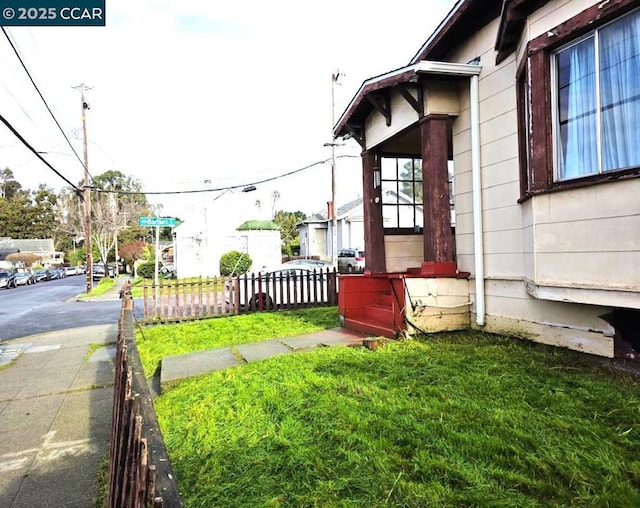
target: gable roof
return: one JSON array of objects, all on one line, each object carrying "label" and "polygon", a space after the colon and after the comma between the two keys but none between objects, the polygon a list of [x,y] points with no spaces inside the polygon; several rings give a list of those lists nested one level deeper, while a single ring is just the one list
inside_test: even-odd
[{"label": "gable roof", "polygon": [[[353,210],[362,205],[363,201],[363,197],[359,197],[337,208],[336,212],[336,216],[339,220],[342,217],[346,216]],[[313,214],[305,220],[299,222],[299,224],[315,223],[320,222],[325,222],[329,219],[327,210],[324,210]]]},{"label": "gable roof", "polygon": [[347,108],[334,127],[334,137],[353,136],[363,147],[362,126],[365,120],[375,107],[369,97],[397,86],[419,81],[418,74],[455,75],[449,71],[443,71],[435,65],[441,62],[443,68],[449,55],[459,44],[496,18],[501,17],[495,48],[498,52],[497,58],[498,62],[514,51],[525,24],[527,15],[551,0],[458,0],[454,6],[420,48],[405,67],[365,80]]},{"label": "gable roof", "polygon": [[499,63],[503,60],[515,50],[526,23],[527,16],[547,3],[550,0],[503,0],[503,3],[500,16],[500,23],[496,39],[495,48],[498,52],[495,63]]},{"label": "gable roof", "polygon": [[15,239],[4,237],[0,239],[0,250],[4,251],[7,250],[11,250],[14,252],[20,252],[43,253],[55,252],[53,239]]},{"label": "gable roof", "polygon": [[[460,41],[465,39],[499,16],[501,12],[503,1],[508,4],[509,0],[459,0],[441,22],[410,61],[409,65],[414,64],[422,60],[445,60],[450,52],[459,45]],[[515,0],[516,3],[522,3],[524,0]]]},{"label": "gable roof", "polygon": [[[363,198],[359,197],[350,202],[343,205],[337,209],[336,214],[338,220],[347,216],[353,211],[363,205]],[[326,211],[316,213],[304,220],[299,222],[298,226],[311,223],[325,223],[330,220]],[[391,190],[386,190],[386,194],[395,196],[398,200],[406,204],[410,204],[414,201],[404,193]]]},{"label": "gable roof", "polygon": [[281,228],[278,224],[272,221],[264,220],[251,220],[245,222],[239,226],[238,225],[237,231],[263,230],[280,230]]}]

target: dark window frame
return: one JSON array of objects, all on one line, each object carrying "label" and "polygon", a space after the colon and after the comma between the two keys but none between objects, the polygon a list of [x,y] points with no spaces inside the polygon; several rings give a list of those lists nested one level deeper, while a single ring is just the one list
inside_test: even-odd
[{"label": "dark window frame", "polygon": [[[413,227],[384,227],[384,235],[422,235],[423,229],[423,225],[417,224],[417,219],[423,219],[424,215],[424,199],[419,203],[415,201],[415,195],[413,203],[394,203],[386,202],[383,191],[382,201],[383,217],[385,207],[394,207],[396,210],[396,219],[398,224],[400,224],[400,210],[403,208],[413,208]],[[395,161],[395,179],[381,177],[381,184],[383,188],[385,183],[394,183],[396,193],[402,192],[401,187],[401,182],[411,182],[415,188],[418,183],[423,189],[423,179],[415,179],[415,171],[412,171],[412,179],[400,178],[400,174],[404,168],[400,166],[399,159],[409,159],[415,163],[422,164],[422,159],[418,157],[406,155],[397,155],[385,154],[380,158]],[[419,207],[422,211],[418,212]]]},{"label": "dark window frame", "polygon": [[[637,8],[637,0],[618,0],[603,4],[594,5],[529,42],[518,68],[516,79],[520,181],[521,196],[519,202],[523,202],[535,195],[593,185],[616,180],[640,177],[640,167],[636,167],[596,174],[569,180],[554,181],[554,129],[552,111],[553,83],[551,69],[554,51],[621,17]],[[530,117],[528,122],[525,116],[528,110]]]}]

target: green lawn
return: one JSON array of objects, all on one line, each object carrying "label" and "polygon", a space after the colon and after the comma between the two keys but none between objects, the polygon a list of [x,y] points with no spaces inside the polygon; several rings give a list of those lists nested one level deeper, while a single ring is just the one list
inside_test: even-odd
[{"label": "green lawn", "polygon": [[103,294],[112,289],[116,284],[116,279],[108,277],[100,279],[99,283],[94,285],[90,295],[85,294],[81,294],[79,297],[80,299],[98,296]]},{"label": "green lawn", "polygon": [[[279,357],[180,382],[154,402],[186,507],[339,506],[400,506],[404,507],[443,506],[585,506],[640,507],[640,380],[610,373],[578,353],[476,332],[440,334],[428,340],[393,342],[372,352],[363,348],[321,348],[310,352]],[[245,315],[257,322],[282,313]],[[207,322],[207,327],[226,327],[227,318]],[[197,322],[188,334],[199,334]]]}]

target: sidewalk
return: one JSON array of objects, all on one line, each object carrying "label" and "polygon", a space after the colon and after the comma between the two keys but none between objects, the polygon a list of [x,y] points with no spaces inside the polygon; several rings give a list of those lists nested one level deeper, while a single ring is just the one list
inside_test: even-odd
[{"label": "sidewalk", "polygon": [[[96,295],[83,296],[86,294],[84,293],[79,294],[76,298],[77,301],[105,301],[120,300],[120,291],[123,285],[127,281],[132,281],[133,277],[127,274],[121,274],[116,280],[115,286],[104,293],[100,295],[94,296]],[[97,285],[99,281],[94,281],[94,289]]]},{"label": "sidewalk", "polygon": [[[112,324],[84,327],[44,333],[0,343],[0,507],[12,508],[55,507],[94,508],[98,497],[99,476],[108,458],[112,418],[115,346],[117,338],[117,321]],[[84,302],[120,300],[120,289],[128,277],[119,277],[116,286],[102,295],[77,299]]]},{"label": "sidewalk", "polygon": [[0,506],[10,508],[55,507],[95,507],[98,494],[97,479],[109,449],[113,396],[115,342],[117,337],[117,323],[47,333],[1,343],[0,348]]}]

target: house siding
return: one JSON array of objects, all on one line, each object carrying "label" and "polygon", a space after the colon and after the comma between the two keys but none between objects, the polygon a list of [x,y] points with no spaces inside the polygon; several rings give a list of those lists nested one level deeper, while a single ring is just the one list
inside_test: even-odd
[{"label": "house siding", "polygon": [[[517,130],[516,71],[527,42],[593,5],[592,0],[550,2],[529,16],[517,52],[496,66],[494,46],[498,20],[491,23],[451,52],[448,61],[463,63],[481,55],[482,72],[479,78],[481,186],[482,190],[486,320],[485,330],[518,335],[533,340],[609,357],[613,356],[613,330],[600,316],[611,310],[611,291],[627,290],[622,300],[633,307],[633,292],[640,292],[640,183],[638,179],[616,182],[536,196],[520,205],[520,175]],[[461,111],[453,125],[453,141],[457,219],[456,236],[458,269],[475,274],[471,173],[470,111],[468,88],[461,88]],[[583,293],[571,293],[572,302],[553,301],[534,297],[527,289],[530,282],[544,286],[585,288]]]},{"label": "house siding", "polygon": [[[612,358],[615,330],[601,317],[616,307],[640,309],[640,199],[640,179],[626,172],[623,179],[581,187],[573,185],[533,188],[538,194],[523,196],[518,129],[518,91],[516,78],[526,56],[528,41],[547,34],[555,43],[553,28],[564,23],[582,33],[574,17],[586,9],[609,5],[591,0],[552,0],[528,15],[515,51],[510,55],[501,54],[497,64],[495,45],[500,19],[495,19],[474,33],[470,33],[448,52],[443,61],[464,64],[479,59],[479,136],[480,180],[485,310],[484,319],[472,320],[470,326]],[[454,173],[454,201],[456,213],[455,241],[456,263],[459,272],[469,272],[471,278],[467,282],[471,315],[476,314],[476,253],[472,167],[470,81],[462,79],[441,97],[427,75],[425,89],[436,92],[431,106],[452,116],[452,130]],[[383,115],[373,110],[365,123],[367,148],[379,145],[418,121],[416,113],[398,92],[391,90],[392,123],[388,127]],[[387,236],[384,243],[387,272],[403,271],[418,264],[423,255],[419,236]],[[546,115],[547,96],[534,87],[532,109],[537,113],[534,134],[550,131],[551,121]],[[546,156],[551,150],[540,150],[536,144],[538,158],[531,159],[536,179],[546,168]],[[542,73],[533,79],[548,78],[540,47],[533,70]],[[520,6],[523,12],[535,3],[525,2]],[[633,3],[625,0],[622,8],[629,9]],[[450,95],[458,86],[457,100]],[[427,313],[424,318],[428,323],[434,316]],[[418,289],[428,295],[428,285]],[[428,93],[425,112],[430,112]],[[429,146],[422,138],[421,147]]]},{"label": "house siding", "polygon": [[421,235],[396,235],[392,236],[388,235],[385,238],[386,267],[386,271],[391,273],[398,272],[403,272],[410,268],[419,267],[424,258],[423,240]]},{"label": "house siding", "polygon": [[392,115],[391,120],[391,125],[387,126],[385,117],[377,111],[370,115],[366,122],[366,149],[370,149],[383,142],[407,127],[418,121],[418,114],[404,98],[400,93],[393,91],[390,98]]}]

